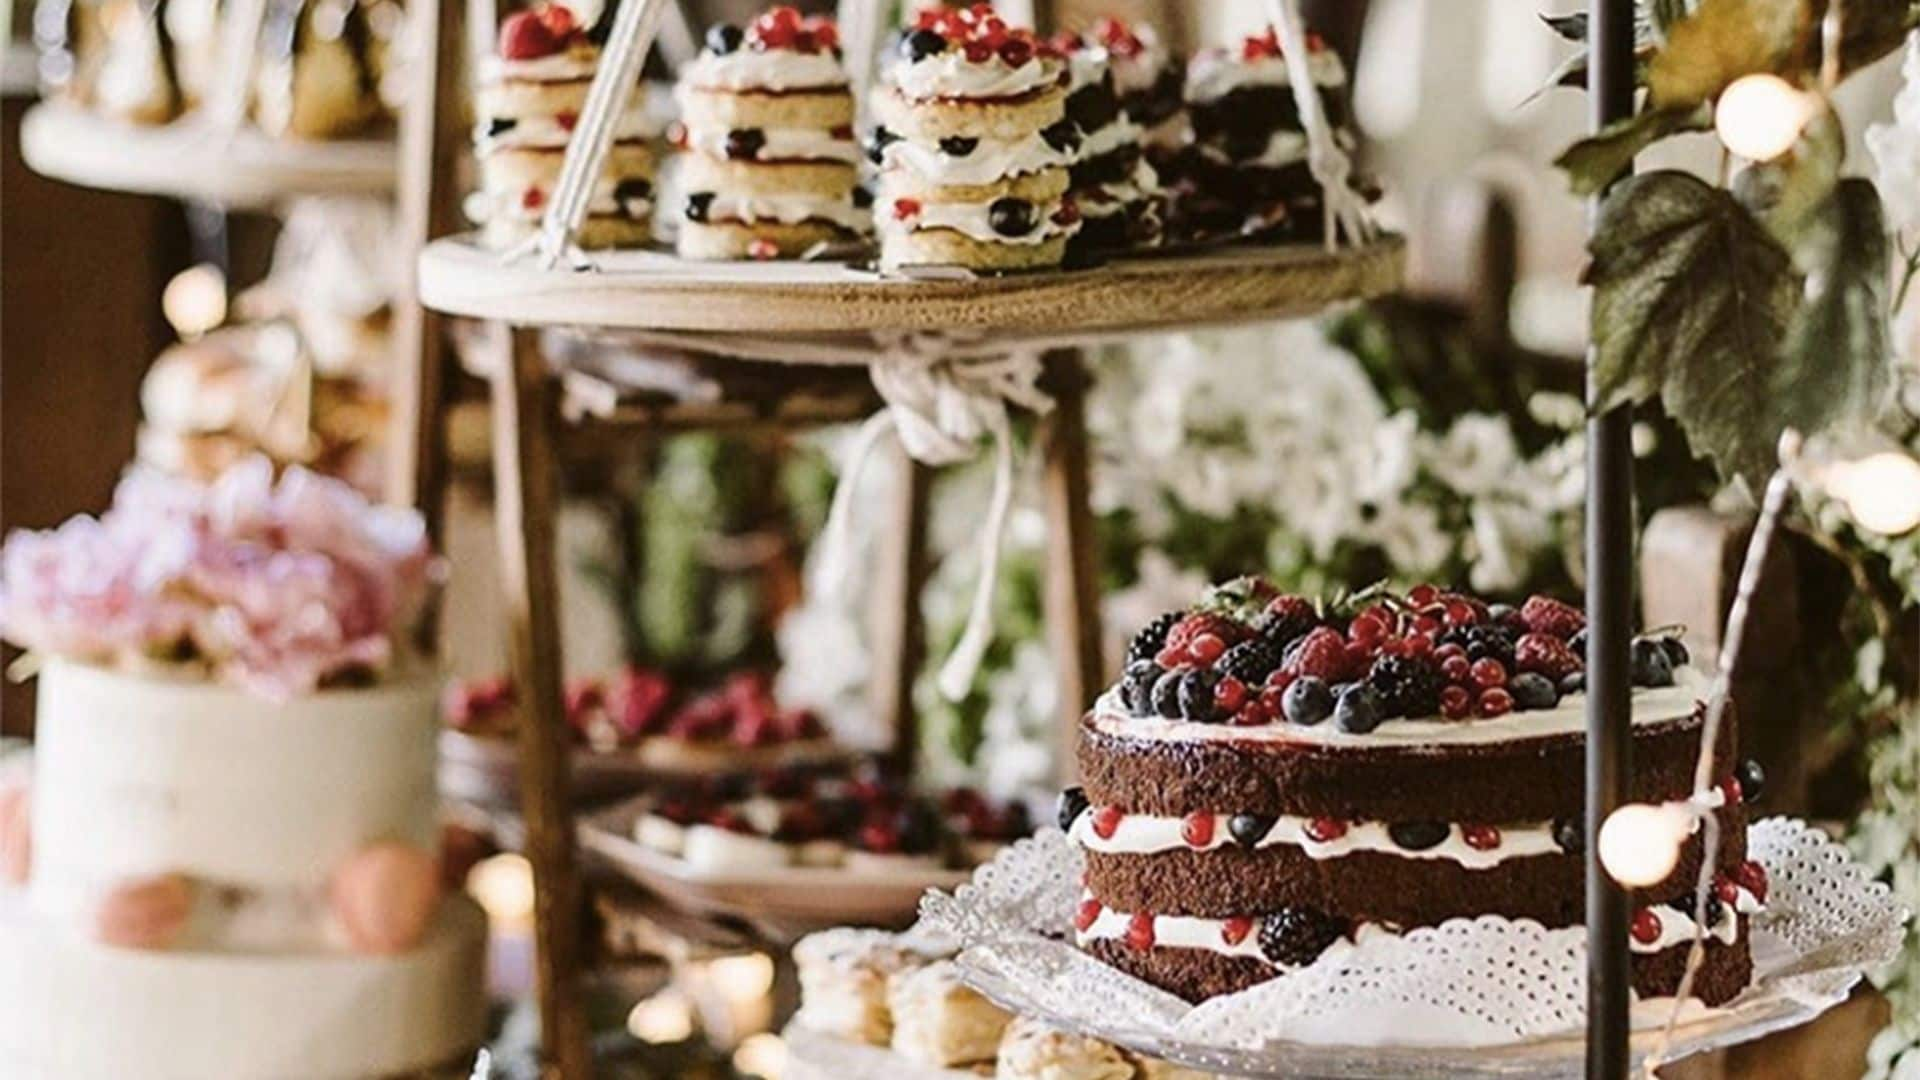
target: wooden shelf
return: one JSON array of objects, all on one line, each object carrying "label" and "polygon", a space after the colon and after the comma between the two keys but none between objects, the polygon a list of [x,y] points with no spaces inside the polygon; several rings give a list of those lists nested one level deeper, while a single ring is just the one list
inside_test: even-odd
[{"label": "wooden shelf", "polygon": [[[834,336],[947,331],[998,343],[1039,343],[1220,324],[1275,320],[1313,312],[1331,303],[1380,295],[1399,287],[1404,260],[1404,242],[1392,237],[1358,250],[1329,253],[1319,246],[1233,247],[1203,253],[1127,259],[1092,269],[957,280],[886,277],[847,264],[822,262],[695,263],[656,250],[594,253],[595,270],[542,269],[525,260],[508,263],[467,235],[431,243],[419,258],[419,290],[423,304],[446,313],[532,326],[587,326],[636,331],[690,332],[715,336],[715,347],[753,356],[755,348],[727,343],[726,336],[816,335],[820,353],[833,354]],[[841,362],[865,362],[864,350],[844,349]]]},{"label": "wooden shelf", "polygon": [[27,164],[41,175],[90,188],[206,201],[227,206],[258,207],[301,195],[388,195],[394,189],[397,155],[391,138],[320,141],[276,139],[250,128],[227,134],[186,121],[156,126],[126,124],[68,104],[46,103],[31,108],[22,120],[21,153]]}]

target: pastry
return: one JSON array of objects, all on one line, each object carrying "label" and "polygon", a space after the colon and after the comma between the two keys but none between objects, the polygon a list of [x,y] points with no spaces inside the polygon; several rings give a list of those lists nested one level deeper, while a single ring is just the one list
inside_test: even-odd
[{"label": "pastry", "polygon": [[812,934],[798,942],[792,951],[801,991],[801,1005],[795,1021],[816,1032],[846,1040],[887,1047],[893,1038],[894,1020],[888,1001],[889,978],[922,967],[938,958],[938,952],[930,952],[898,935],[876,930],[842,928]]},{"label": "pastry", "polygon": [[683,71],[676,93],[682,115],[675,141],[685,153],[681,182],[685,193],[676,246],[682,257],[706,260],[797,258],[821,248],[853,242],[870,229],[870,197],[857,183],[860,152],[853,130],[854,103],[840,55],[835,24],[826,17],[802,18],[795,8],[780,5],[757,18],[744,30],[729,24],[714,25],[698,58]]},{"label": "pastry", "polygon": [[1029,1016],[1016,1018],[1005,1030],[996,1058],[995,1080],[1207,1080],[1207,1074],[1136,1055],[1131,1051],[1094,1038],[1063,1032]]},{"label": "pastry", "polygon": [[1121,108],[1113,72],[1111,39],[1122,49],[1140,51],[1145,46],[1116,20],[1106,19],[1094,36],[1063,34],[1055,42],[1066,54],[1069,72],[1067,114],[1082,138],[1070,168],[1072,198],[1082,217],[1082,228],[1069,243],[1070,254],[1078,261],[1159,246],[1164,238],[1166,203],[1157,174],[1145,156],[1142,130]]},{"label": "pastry", "polygon": [[960,980],[958,967],[948,959],[892,974],[888,979],[887,1000],[893,1023],[890,1045],[895,1053],[924,1064],[948,1067],[994,1061],[1010,1016]]}]

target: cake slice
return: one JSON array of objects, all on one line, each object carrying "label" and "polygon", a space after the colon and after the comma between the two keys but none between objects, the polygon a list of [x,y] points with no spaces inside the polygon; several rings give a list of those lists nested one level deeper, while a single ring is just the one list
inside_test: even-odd
[{"label": "cake slice", "polygon": [[[599,61],[600,50],[564,6],[549,4],[510,15],[501,26],[497,54],[483,65],[475,102],[478,120],[474,138],[481,188],[467,203],[468,216],[483,226],[489,246],[507,247],[536,232],[560,177],[566,149],[580,115]],[[642,88],[637,84],[615,127],[614,140],[575,239],[583,249],[638,247],[648,242],[654,193],[654,157],[648,141],[652,134]]]},{"label": "cake slice", "polygon": [[888,980],[887,1001],[893,1020],[891,1046],[896,1053],[921,1063],[947,1067],[994,1061],[1010,1016],[960,980],[958,966],[946,959],[894,974]]},{"label": "cake slice", "polygon": [[676,94],[682,112],[676,142],[684,154],[682,181],[686,194],[676,247],[682,256],[696,259],[797,258],[823,246],[853,242],[870,229],[870,198],[858,185],[859,147],[854,136],[854,103],[831,18],[803,18],[795,8],[781,5],[756,18],[745,30],[730,24],[715,25],[708,33],[703,51],[682,75]]},{"label": "cake slice", "polygon": [[1160,246],[1164,238],[1165,200],[1157,173],[1146,159],[1142,129],[1122,110],[1114,78],[1111,39],[1122,49],[1140,50],[1145,47],[1117,20],[1104,19],[1095,36],[1062,34],[1054,42],[1066,54],[1069,72],[1066,112],[1082,138],[1070,167],[1072,197],[1083,219],[1082,230],[1069,242],[1070,253],[1077,260]]},{"label": "cake slice", "polygon": [[1012,28],[985,3],[966,8],[923,11],[900,40],[897,57],[874,94],[872,156],[880,171],[874,208],[884,270],[943,265],[990,272],[1058,267],[1065,257],[1068,240],[1081,229],[1081,216],[1070,196],[1069,168],[1084,140],[1067,114],[1066,66],[1060,51],[1024,29]]}]

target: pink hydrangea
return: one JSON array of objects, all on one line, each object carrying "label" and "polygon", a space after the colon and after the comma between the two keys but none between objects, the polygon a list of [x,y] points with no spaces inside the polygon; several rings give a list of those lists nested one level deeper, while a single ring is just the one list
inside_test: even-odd
[{"label": "pink hydrangea", "polygon": [[81,516],[50,532],[17,532],[0,548],[0,633],[19,646],[81,660],[111,663],[137,658],[190,659],[207,664],[215,677],[276,698],[311,692],[329,680],[388,668],[399,638],[416,621],[439,566],[429,551],[423,520],[410,510],[373,506],[347,484],[295,468],[276,479],[267,459],[254,457],[205,487],[149,470],[136,470],[123,479],[110,510],[98,520]]}]

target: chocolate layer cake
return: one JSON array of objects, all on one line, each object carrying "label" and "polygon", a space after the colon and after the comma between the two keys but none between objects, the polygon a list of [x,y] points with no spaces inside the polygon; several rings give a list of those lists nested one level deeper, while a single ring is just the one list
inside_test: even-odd
[{"label": "chocolate layer cake", "polygon": [[[1539,596],[1517,609],[1423,586],[1404,596],[1379,596],[1334,610],[1245,579],[1216,588],[1194,611],[1165,614],[1134,638],[1125,677],[1085,715],[1078,742],[1082,787],[1063,796],[1062,825],[1086,853],[1085,894],[1074,921],[1080,946],[1109,963],[1192,1001],[1239,990],[1345,951],[1368,937],[1486,915],[1532,920],[1551,928],[1580,925],[1583,913],[1584,617],[1573,607]],[[1692,777],[1704,721],[1705,686],[1676,638],[1645,637],[1633,643],[1634,801],[1687,804],[1720,824],[1715,887],[1704,912],[1706,959],[1692,992],[1711,1005],[1733,998],[1751,978],[1747,919],[1766,899],[1765,871],[1746,857],[1746,803],[1758,794],[1761,773],[1751,763],[1735,768],[1735,725],[1723,722],[1714,753],[1716,787],[1694,797]],[[1704,852],[1703,831],[1696,828],[1666,880],[1635,892],[1631,934],[1636,990],[1643,997],[1672,996],[1695,928],[1693,887]]]}]

